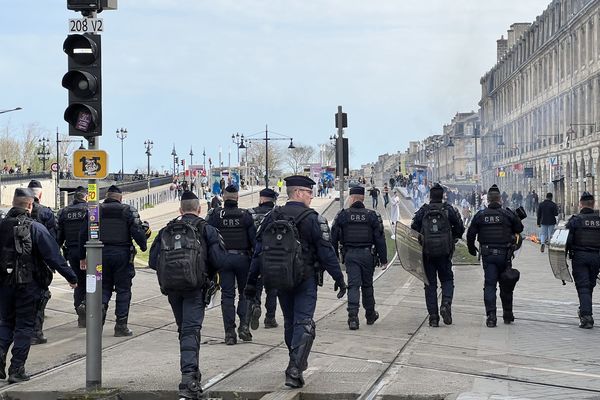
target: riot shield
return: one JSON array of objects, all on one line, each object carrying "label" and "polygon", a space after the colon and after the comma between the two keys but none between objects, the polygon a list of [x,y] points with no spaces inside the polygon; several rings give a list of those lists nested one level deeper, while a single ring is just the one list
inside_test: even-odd
[{"label": "riot shield", "polygon": [[550,265],[555,278],[563,281],[574,282],[569,271],[569,266],[567,261],[566,244],[569,231],[563,228],[559,228],[554,231],[548,246],[548,253]]},{"label": "riot shield", "polygon": [[422,251],[422,247],[419,241],[420,233],[401,223],[397,222],[395,225],[395,242],[398,258],[403,268],[427,285],[430,285],[424,270]]}]

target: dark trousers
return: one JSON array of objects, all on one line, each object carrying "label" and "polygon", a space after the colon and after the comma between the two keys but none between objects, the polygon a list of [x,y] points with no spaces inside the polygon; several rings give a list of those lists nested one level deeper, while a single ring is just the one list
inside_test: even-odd
[{"label": "dark trousers", "polygon": [[362,289],[362,303],[367,314],[372,315],[374,312],[375,304],[373,284],[374,266],[374,259],[369,247],[357,248],[347,247],[345,254],[345,259],[346,271],[348,279],[348,303],[347,310],[349,315],[356,316],[359,310],[360,296]]},{"label": "dark trousers", "polygon": [[[496,312],[496,292],[500,276],[504,271],[508,265],[507,250],[499,250],[499,253],[494,255],[483,255],[482,260],[484,271],[484,299],[486,314],[492,312]],[[502,292],[500,296],[504,296]]]},{"label": "dark trousers", "polygon": [[378,198],[376,197],[372,197],[372,208],[377,208],[378,204]]},{"label": "dark trousers", "polygon": [[[275,316],[277,304],[277,289],[264,289],[266,293],[265,305],[266,313],[266,318],[274,318]],[[257,285],[257,290],[256,301],[260,306],[262,294],[264,286],[263,285],[262,279],[259,278]]]},{"label": "dark trousers", "polygon": [[168,300],[171,306],[176,322],[178,328],[180,347],[180,368],[182,374],[191,374],[199,371],[199,354],[201,331],[205,311],[204,294],[203,289],[189,292],[174,292],[168,294]]},{"label": "dark trousers", "polygon": [[236,327],[235,319],[236,311],[235,301],[236,295],[236,284],[237,282],[238,300],[237,311],[240,321],[244,319],[246,308],[246,300],[243,294],[248,274],[250,260],[248,256],[236,254],[229,254],[227,263],[222,268],[219,272],[221,289],[221,306],[223,318],[224,328],[226,332]]},{"label": "dark trousers", "polygon": [[572,268],[573,276],[579,299],[580,305],[580,315],[592,315],[592,300],[593,290],[596,285],[596,281],[600,268],[600,256],[598,252],[574,251],[572,263]]},{"label": "dark trousers", "polygon": [[115,314],[117,318],[127,318],[129,313],[130,304],[132,295],[131,291],[132,281],[135,275],[135,271],[134,267],[130,262],[130,249],[123,247],[108,246],[103,249],[102,261],[103,263],[102,289],[103,295],[103,304],[108,305],[112,295],[113,291],[116,292],[116,297]]},{"label": "dark trousers", "polygon": [[293,348],[297,348],[302,342],[305,329],[301,322],[305,321],[312,320],[314,315],[317,297],[317,285],[315,279],[311,276],[292,290],[286,291],[278,290],[278,296],[281,308],[284,318],[284,332],[285,342],[290,352]]},{"label": "dark trousers", "polygon": [[438,315],[439,310],[437,300],[437,285],[438,277],[442,291],[442,303],[452,303],[454,288],[454,279],[452,268],[452,263],[450,257],[446,257],[424,258],[424,268],[429,284],[424,286],[426,306],[429,314],[432,315]]},{"label": "dark trousers", "polygon": [[86,296],[86,270],[81,270],[79,256],[74,258],[69,258],[68,261],[72,269],[75,273],[77,277],[77,286],[74,290],[74,304],[75,310],[85,300]]},{"label": "dark trousers", "polygon": [[36,304],[39,300],[41,290],[36,281],[28,284],[15,287],[3,284],[0,285],[0,352],[6,354],[12,343],[12,350],[11,369],[16,369],[24,365],[27,359],[34,330],[34,319],[36,308]]}]

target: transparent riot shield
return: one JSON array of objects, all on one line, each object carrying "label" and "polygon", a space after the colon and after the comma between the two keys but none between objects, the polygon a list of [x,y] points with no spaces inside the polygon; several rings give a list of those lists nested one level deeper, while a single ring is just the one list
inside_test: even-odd
[{"label": "transparent riot shield", "polygon": [[419,241],[420,233],[399,222],[395,223],[395,243],[399,261],[404,269],[429,286],[429,283],[424,270],[422,251],[422,247]]},{"label": "transparent riot shield", "polygon": [[559,228],[554,231],[548,246],[548,253],[550,265],[555,278],[564,281],[573,282],[573,279],[569,271],[569,265],[567,259],[566,244],[569,231],[563,228]]}]

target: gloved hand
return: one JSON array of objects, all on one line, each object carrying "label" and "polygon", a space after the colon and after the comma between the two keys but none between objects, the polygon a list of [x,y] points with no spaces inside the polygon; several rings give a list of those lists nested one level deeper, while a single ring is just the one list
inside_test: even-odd
[{"label": "gloved hand", "polygon": [[336,282],[334,286],[334,291],[338,291],[337,298],[340,299],[344,297],[346,293],[347,289],[347,287],[346,283],[342,280],[340,283]]},{"label": "gloved hand", "polygon": [[143,221],[141,225],[144,230],[146,238],[148,239],[151,235],[152,234],[152,230],[150,228],[149,222],[147,221]]},{"label": "gloved hand", "polygon": [[471,254],[473,256],[477,256],[478,250],[477,248],[473,246],[474,247],[470,247],[468,248],[469,254]]},{"label": "gloved hand", "polygon": [[254,299],[256,296],[257,291],[255,285],[247,284],[246,285],[244,291],[244,295],[246,298],[247,299]]}]

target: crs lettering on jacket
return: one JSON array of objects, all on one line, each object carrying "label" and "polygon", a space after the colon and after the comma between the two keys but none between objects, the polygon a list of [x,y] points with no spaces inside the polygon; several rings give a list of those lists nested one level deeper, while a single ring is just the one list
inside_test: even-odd
[{"label": "crs lettering on jacket", "polygon": [[594,228],[600,228],[600,220],[584,220],[584,225],[585,227]]},{"label": "crs lettering on jacket", "polygon": [[501,223],[501,217],[498,215],[491,215],[489,216],[484,216],[483,221],[483,223],[488,224],[497,224]]},{"label": "crs lettering on jacket", "polygon": [[220,214],[221,222],[222,220],[222,225],[225,227],[236,227],[241,225],[241,219],[239,218],[226,218],[225,215],[225,210],[222,210]]},{"label": "crs lettering on jacket", "polygon": [[367,221],[366,214],[350,214],[350,220],[353,222],[365,222]]},{"label": "crs lettering on jacket", "polygon": [[85,210],[73,210],[75,211],[70,211],[66,213],[66,219],[69,220],[80,220],[84,218],[85,216]]}]

